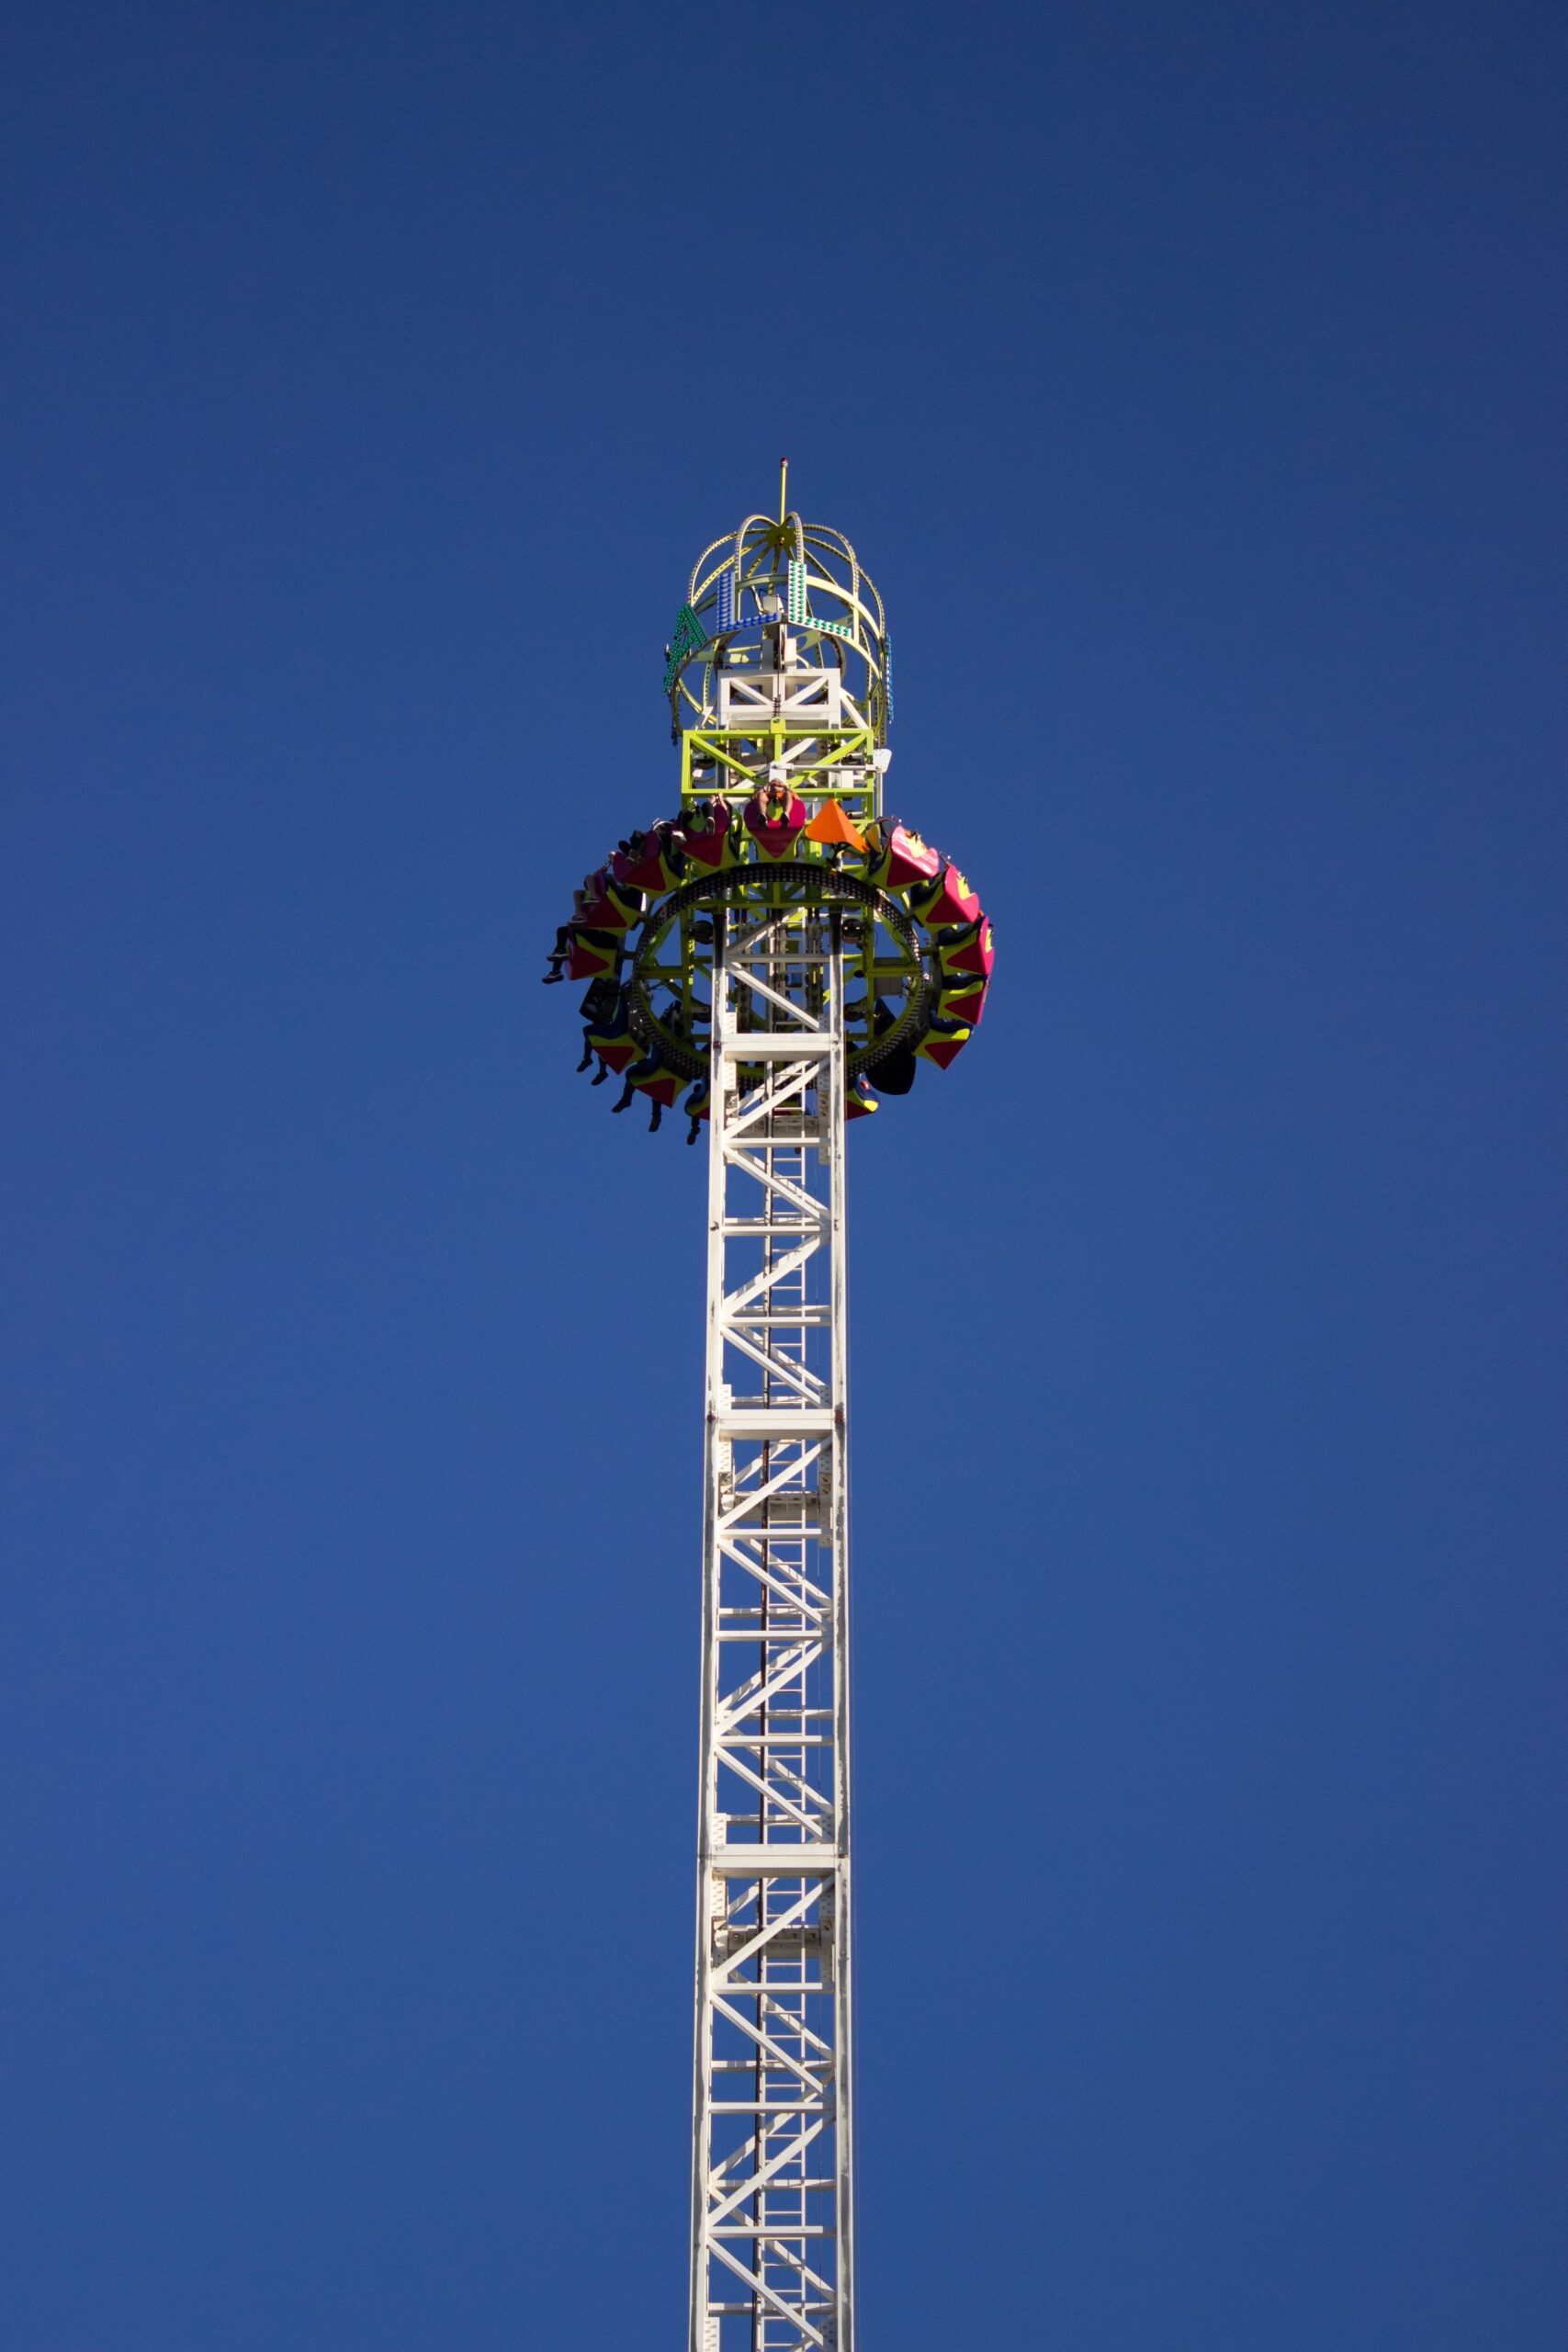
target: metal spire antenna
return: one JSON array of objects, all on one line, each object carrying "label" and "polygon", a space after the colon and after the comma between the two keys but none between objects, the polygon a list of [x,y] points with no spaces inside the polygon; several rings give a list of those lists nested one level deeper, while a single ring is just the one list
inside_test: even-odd
[{"label": "metal spire antenna", "polygon": [[702,1712],[689,2352],[854,2352],[844,1161],[846,1124],[911,1087],[921,1059],[945,1069],[979,1021],[992,963],[991,928],[961,873],[883,811],[890,648],[882,603],[846,539],[786,511],[787,461],[781,462],[779,519],[753,515],[699,559],[666,656],[665,685],[682,762],[680,815],[628,840],[581,888],[546,977],[587,978],[583,1064],[626,1076],[618,1111],[645,1093],[655,1128],[685,1087],[691,1141],[709,1125]]}]

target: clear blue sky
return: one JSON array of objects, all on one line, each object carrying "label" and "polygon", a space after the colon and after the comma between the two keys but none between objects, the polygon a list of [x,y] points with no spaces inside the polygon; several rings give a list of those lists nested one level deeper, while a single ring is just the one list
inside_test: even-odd
[{"label": "clear blue sky", "polygon": [[586,865],[673,798],[660,655],[694,550],[791,475],[802,508],[850,533],[887,596],[899,656],[893,800],[975,876],[998,924],[994,1004],[969,1054],[852,1136],[865,2352],[1562,2352],[1568,2102],[1564,2017],[1564,13],[1506,0],[665,11],[625,6],[62,5],[9,12],[0,153],[7,228],[5,906],[6,2151],[0,2352],[468,2352],[682,2341],[696,1672],[702,1165],[575,1079],[570,1004],[537,987],[538,955]]}]

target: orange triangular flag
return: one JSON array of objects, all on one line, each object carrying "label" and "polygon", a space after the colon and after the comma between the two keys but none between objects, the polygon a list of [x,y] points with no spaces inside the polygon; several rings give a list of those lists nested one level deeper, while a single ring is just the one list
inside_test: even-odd
[{"label": "orange triangular flag", "polygon": [[827,801],[804,829],[805,837],[823,846],[843,845],[863,853],[866,846],[863,837],[848,818],[838,801]]}]

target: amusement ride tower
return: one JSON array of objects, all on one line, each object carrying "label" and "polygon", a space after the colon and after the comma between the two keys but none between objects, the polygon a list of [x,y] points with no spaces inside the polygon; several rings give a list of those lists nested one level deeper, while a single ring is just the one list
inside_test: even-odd
[{"label": "amusement ride tower", "polygon": [[683,1092],[691,1142],[708,1126],[708,1222],[703,1629],[690,2352],[853,2352],[853,2309],[844,1152],[846,1125],[913,1085],[921,1061],[946,1068],[979,1021],[992,961],[990,924],[958,869],[882,809],[891,707],[888,634],[882,601],[846,539],[786,512],[782,481],[778,519],[753,514],[698,559],[667,652],[664,682],[682,762],[679,813],[626,839],[580,890],[546,977],[588,980],[582,1067],[625,1079],[616,1111],[647,1095],[655,1128]]}]

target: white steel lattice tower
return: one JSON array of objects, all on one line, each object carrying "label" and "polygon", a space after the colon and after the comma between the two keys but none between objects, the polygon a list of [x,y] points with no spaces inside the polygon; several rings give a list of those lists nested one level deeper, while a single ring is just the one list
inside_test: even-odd
[{"label": "white steel lattice tower", "polygon": [[728,2352],[727,2319],[761,2352],[852,2346],[850,1866],[845,1341],[843,909],[833,905],[761,912],[734,909],[715,945],[710,1139],[703,1694],[692,2282],[692,2352]]},{"label": "white steel lattice tower", "polygon": [[842,535],[787,512],[782,481],[777,520],[753,514],[699,558],[667,649],[664,684],[681,753],[680,813],[626,839],[584,883],[551,951],[549,979],[585,979],[583,1069],[625,1077],[617,1112],[645,1097],[656,1129],[685,1089],[690,1142],[709,1125],[703,1660],[689,2352],[853,2352],[853,2310],[844,1157],[846,1125],[911,1089],[921,1065],[948,1068],[979,1022],[992,963],[991,928],[963,874],[882,808],[890,715],[890,642],[881,597]]}]

